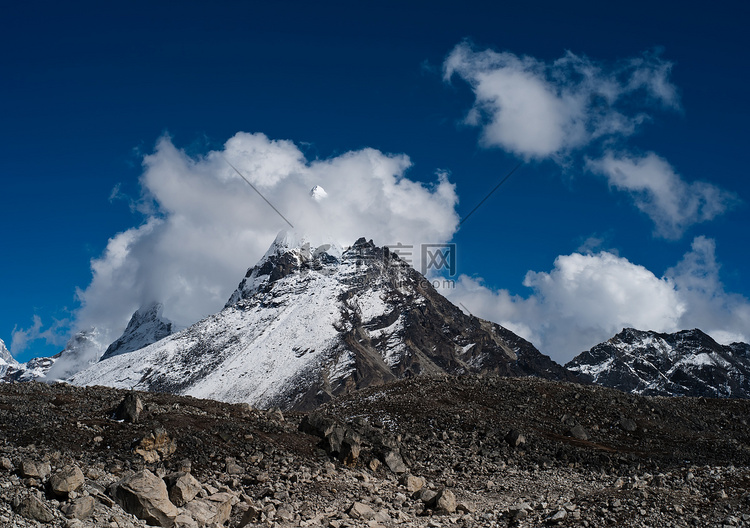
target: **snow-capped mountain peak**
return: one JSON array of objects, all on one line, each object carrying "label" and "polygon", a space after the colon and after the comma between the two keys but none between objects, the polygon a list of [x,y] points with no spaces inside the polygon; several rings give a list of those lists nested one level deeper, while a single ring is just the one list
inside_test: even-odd
[{"label": "snow-capped mountain peak", "polygon": [[319,202],[325,199],[329,195],[320,185],[316,185],[310,190],[310,195],[315,201]]},{"label": "snow-capped mountain peak", "polygon": [[304,274],[311,271],[323,274],[333,272],[340,261],[343,251],[335,242],[314,241],[310,238],[293,231],[281,231],[269,249],[256,265],[249,269],[238,287],[227,302],[226,306],[232,306],[242,299],[248,299],[263,289],[269,289],[277,281],[291,274],[297,273]]},{"label": "snow-capped mountain peak", "polygon": [[157,302],[152,302],[138,309],[132,316],[123,334],[108,347],[102,356],[101,360],[118,355],[134,351],[149,345],[172,334],[174,330],[174,324],[162,315],[163,305]]},{"label": "snow-capped mountain peak", "polygon": [[246,401],[254,405],[307,409],[343,392],[404,377],[427,374],[499,373],[505,375],[535,375],[559,379],[572,379],[571,375],[527,342],[500,326],[466,315],[439,294],[425,278],[394,254],[361,237],[348,249],[288,232],[279,235],[261,260],[250,269],[222,311],[145,348],[106,359],[71,378],[73,384],[94,384],[172,392],[232,402]]}]

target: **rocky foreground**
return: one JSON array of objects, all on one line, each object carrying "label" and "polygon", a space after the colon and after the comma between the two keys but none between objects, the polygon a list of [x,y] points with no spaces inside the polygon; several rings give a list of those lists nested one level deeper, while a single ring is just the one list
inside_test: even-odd
[{"label": "rocky foreground", "polygon": [[131,393],[108,388],[30,383],[0,385],[0,526],[45,526],[126,528],[147,525],[176,527],[257,526],[569,526],[750,526],[750,400],[639,397],[604,388],[526,378],[415,378],[358,392],[329,403],[310,414],[257,410],[248,406],[154,393]]}]

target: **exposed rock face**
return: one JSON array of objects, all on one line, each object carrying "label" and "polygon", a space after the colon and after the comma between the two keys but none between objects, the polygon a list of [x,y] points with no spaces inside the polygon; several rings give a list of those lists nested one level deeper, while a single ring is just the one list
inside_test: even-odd
[{"label": "exposed rock face", "polygon": [[78,385],[98,384],[176,393],[269,407],[310,409],[338,394],[403,378],[426,375],[500,374],[510,376],[532,375],[552,379],[576,379],[572,374],[536,350],[534,346],[501,326],[465,314],[437,292],[430,282],[395,254],[362,238],[345,250],[329,244],[315,247],[290,235],[280,235],[260,262],[247,273],[223,311],[143,349],[105,360],[71,378]]},{"label": "exposed rock face", "polygon": [[162,303],[150,303],[137,310],[132,316],[122,336],[109,345],[100,360],[105,359],[137,350],[156,342],[172,334],[174,330],[173,323],[162,316],[163,307]]},{"label": "exposed rock face", "polygon": [[709,336],[697,329],[668,334],[636,330],[628,327],[608,341],[600,344],[574,358],[566,367],[580,376],[583,380],[629,392],[646,395],[750,398],[750,345],[743,343],[720,345]]}]

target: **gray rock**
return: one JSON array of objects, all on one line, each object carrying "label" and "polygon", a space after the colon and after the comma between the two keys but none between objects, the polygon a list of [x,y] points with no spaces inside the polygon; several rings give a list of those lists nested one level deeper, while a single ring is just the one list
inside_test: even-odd
[{"label": "gray rock", "polygon": [[573,437],[579,440],[586,441],[590,438],[586,430],[579,424],[576,424],[570,428],[567,433],[568,435]]},{"label": "gray rock", "polygon": [[173,528],[202,528],[188,513],[182,512],[176,517],[174,521]]},{"label": "gray rock", "polygon": [[114,485],[113,495],[118,504],[126,511],[151,524],[155,524],[159,526],[171,526],[178,514],[178,510],[168,497],[167,487],[163,480],[159,478],[148,470],[144,469],[122,480]]},{"label": "gray rock", "polygon": [[54,515],[50,509],[37,497],[34,495],[28,495],[21,500],[16,509],[16,512],[20,515],[29,519],[38,521],[44,523],[48,523],[54,521]]},{"label": "gray rock", "polygon": [[370,506],[360,502],[355,502],[347,509],[346,513],[352,518],[357,519],[369,520],[375,518],[375,513]]},{"label": "gray rock", "polygon": [[532,508],[529,503],[524,502],[515,504],[509,508],[508,513],[511,520],[519,520],[527,517]]},{"label": "gray rock", "polygon": [[276,511],[276,516],[282,520],[282,521],[289,522],[293,520],[295,516],[295,513],[293,508],[290,504],[286,503],[281,503],[283,504],[279,505]]},{"label": "gray rock", "polygon": [[167,485],[169,498],[174,505],[181,507],[193,499],[201,490],[201,483],[189,473],[176,473],[168,476],[164,479]]},{"label": "gray rock", "polygon": [[515,429],[511,429],[505,437],[505,441],[512,447],[520,447],[526,444],[526,439],[524,435]]},{"label": "gray rock", "polygon": [[619,421],[620,426],[624,431],[631,432],[635,432],[637,429],[637,425],[634,420],[623,417]]},{"label": "gray rock", "polygon": [[89,518],[94,512],[96,505],[96,500],[90,496],[83,496],[85,497],[80,497],[73,502],[62,507],[62,511],[67,518],[82,520]]},{"label": "gray rock", "polygon": [[433,501],[433,499],[438,495],[436,491],[424,488],[413,494],[413,498],[417,500],[421,500],[423,503],[428,504]]},{"label": "gray rock", "polygon": [[566,519],[567,515],[567,511],[564,509],[560,509],[555,513],[549,517],[548,517],[547,521],[551,523],[559,523]]},{"label": "gray rock", "polygon": [[445,489],[440,489],[432,500],[428,502],[428,507],[440,512],[453,513],[457,510],[457,503],[455,495],[449,490]]},{"label": "gray rock", "polygon": [[413,493],[418,491],[424,487],[425,482],[423,478],[414,476],[408,473],[402,476],[399,480],[399,482],[408,492]]},{"label": "gray rock", "polygon": [[20,462],[19,471],[22,476],[28,478],[33,478],[43,480],[47,478],[51,471],[49,463],[38,463],[30,459],[25,459]]},{"label": "gray rock", "polygon": [[390,451],[386,453],[383,460],[387,467],[393,472],[399,474],[407,472],[408,468],[406,466],[400,454],[396,451]]},{"label": "gray rock", "polygon": [[202,499],[195,499],[191,501],[185,506],[185,510],[197,521],[200,526],[211,526],[215,524],[222,526],[231,516],[233,494],[225,492],[219,492]]},{"label": "gray rock", "polygon": [[126,395],[119,405],[115,412],[115,418],[119,420],[123,420],[130,423],[137,423],[143,410],[144,406],[140,397],[135,393],[131,392]]},{"label": "gray rock", "polygon": [[64,467],[53,475],[50,480],[50,488],[53,493],[58,496],[66,496],[70,493],[78,490],[84,483],[84,476],[80,468],[75,465],[69,465]]}]

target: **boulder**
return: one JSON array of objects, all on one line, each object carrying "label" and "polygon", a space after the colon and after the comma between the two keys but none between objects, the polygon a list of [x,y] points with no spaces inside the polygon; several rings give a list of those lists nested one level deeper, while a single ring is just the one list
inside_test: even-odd
[{"label": "boulder", "polygon": [[524,435],[515,429],[511,429],[505,437],[505,441],[512,447],[521,447],[526,444],[526,439]]},{"label": "boulder", "polygon": [[83,520],[89,518],[94,512],[96,505],[96,500],[90,496],[84,496],[78,498],[73,502],[62,507],[61,509],[64,515],[70,519],[74,519]]},{"label": "boulder", "polygon": [[117,408],[115,412],[115,418],[119,420],[123,420],[130,423],[137,423],[143,410],[144,406],[140,397],[135,393],[131,392],[126,395]]},{"label": "boulder", "polygon": [[212,526],[215,524],[222,526],[231,517],[233,495],[225,492],[220,492],[201,499],[195,499],[186,504],[185,509],[200,526]]},{"label": "boulder", "polygon": [[620,426],[624,431],[629,432],[635,432],[637,429],[637,423],[633,420],[628,418],[622,417],[620,420]]},{"label": "boulder", "polygon": [[171,527],[179,511],[169,499],[165,482],[145,468],[115,484],[113,488],[113,495],[118,504],[127,512],[132,514],[150,524],[155,524],[159,526]]},{"label": "boulder", "polygon": [[369,506],[363,503],[359,502],[355,502],[347,509],[346,513],[351,517],[355,519],[369,520],[375,518],[375,513],[373,509]]},{"label": "boulder", "polygon": [[587,432],[580,424],[576,424],[567,431],[568,435],[579,440],[586,441],[589,437]]},{"label": "boulder", "polygon": [[201,485],[199,481],[189,473],[181,473],[170,474],[164,479],[167,485],[169,498],[172,503],[180,508],[197,496],[201,489]]},{"label": "boulder", "polygon": [[43,480],[47,478],[51,471],[50,464],[47,462],[36,462],[30,459],[23,459],[20,464],[19,468],[19,472],[23,477]]},{"label": "boulder", "polygon": [[428,507],[434,510],[446,513],[455,513],[457,506],[456,496],[448,489],[441,489],[427,504]]},{"label": "boulder", "polygon": [[423,478],[414,476],[408,473],[400,478],[399,482],[408,492],[413,493],[418,491],[423,488],[425,482]]},{"label": "boulder", "polygon": [[390,470],[395,473],[399,474],[406,473],[408,469],[405,464],[400,454],[396,451],[392,450],[385,454],[383,461]]},{"label": "boulder", "polygon": [[75,465],[67,465],[53,475],[50,479],[49,485],[52,493],[58,496],[66,496],[71,492],[77,491],[84,483],[84,476],[80,468]]},{"label": "boulder", "polygon": [[50,509],[37,497],[34,495],[28,495],[20,500],[16,508],[16,513],[26,518],[44,523],[48,523],[54,521],[54,515]]}]

